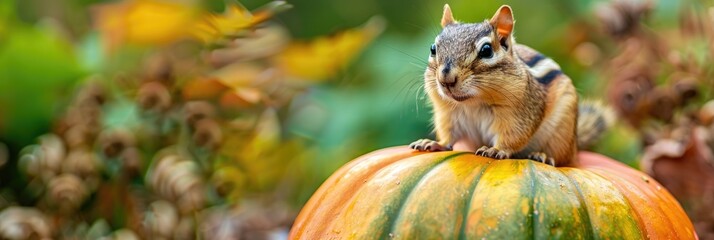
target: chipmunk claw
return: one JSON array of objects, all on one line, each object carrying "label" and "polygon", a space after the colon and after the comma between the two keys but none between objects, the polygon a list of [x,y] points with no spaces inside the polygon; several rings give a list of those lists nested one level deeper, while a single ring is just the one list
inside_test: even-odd
[{"label": "chipmunk claw", "polygon": [[436,152],[437,151],[447,151],[452,149],[449,147],[444,146],[440,144],[436,141],[428,139],[421,139],[416,141],[415,141],[410,144],[409,147],[418,151]]},{"label": "chipmunk claw", "polygon": [[475,153],[476,155],[497,159],[503,159],[510,158],[511,154],[509,152],[502,150],[496,149],[498,148],[492,147],[482,146],[482,147],[478,149]]},{"label": "chipmunk claw", "polygon": [[546,164],[553,166],[555,166],[554,159],[547,156],[545,153],[541,152],[532,152],[526,157],[529,159],[533,160]]}]

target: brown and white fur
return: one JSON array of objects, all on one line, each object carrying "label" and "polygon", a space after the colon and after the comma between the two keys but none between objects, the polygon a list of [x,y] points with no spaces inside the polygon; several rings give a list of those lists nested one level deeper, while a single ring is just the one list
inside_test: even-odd
[{"label": "brown and white fur", "polygon": [[[527,46],[516,44],[513,35],[514,22],[511,7],[503,5],[491,19],[480,23],[460,23],[455,21],[447,3],[441,22],[443,30],[437,37],[424,76],[426,90],[433,105],[434,125],[438,141],[424,139],[413,142],[410,146],[420,151],[433,151],[450,150],[455,142],[460,141],[480,147],[475,154],[498,159],[511,158],[527,158],[560,166],[573,165],[576,160],[578,128],[578,97],[570,78],[563,74],[558,64]],[[607,120],[601,111],[593,110],[584,115],[589,121],[605,127]],[[490,44],[492,55],[485,49],[484,44]],[[600,134],[589,134],[590,139]],[[593,128],[589,124],[581,128]],[[590,140],[581,139],[584,144]]]}]

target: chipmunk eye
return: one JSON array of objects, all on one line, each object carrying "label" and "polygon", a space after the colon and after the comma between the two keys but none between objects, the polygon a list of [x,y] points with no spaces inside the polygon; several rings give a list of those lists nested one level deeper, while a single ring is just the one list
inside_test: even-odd
[{"label": "chipmunk eye", "polygon": [[493,51],[492,47],[490,43],[485,43],[481,48],[479,51],[478,56],[478,58],[482,59],[485,58],[489,58],[493,57]]},{"label": "chipmunk eye", "polygon": [[434,44],[432,44],[430,50],[432,56],[435,56],[436,52],[436,45]]}]

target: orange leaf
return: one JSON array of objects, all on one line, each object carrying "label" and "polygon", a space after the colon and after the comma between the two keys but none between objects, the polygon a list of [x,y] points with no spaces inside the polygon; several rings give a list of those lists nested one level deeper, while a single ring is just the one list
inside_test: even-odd
[{"label": "orange leaf", "polygon": [[204,79],[198,79],[188,82],[183,88],[183,95],[184,99],[189,100],[210,99],[214,99],[229,88],[218,80],[214,78],[208,78]]}]

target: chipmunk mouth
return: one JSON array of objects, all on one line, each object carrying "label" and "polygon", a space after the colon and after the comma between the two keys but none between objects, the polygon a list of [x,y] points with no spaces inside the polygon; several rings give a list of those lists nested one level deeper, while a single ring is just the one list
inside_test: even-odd
[{"label": "chipmunk mouth", "polygon": [[470,98],[470,96],[461,96],[453,95],[452,93],[451,97],[455,100],[461,102],[466,100]]}]

